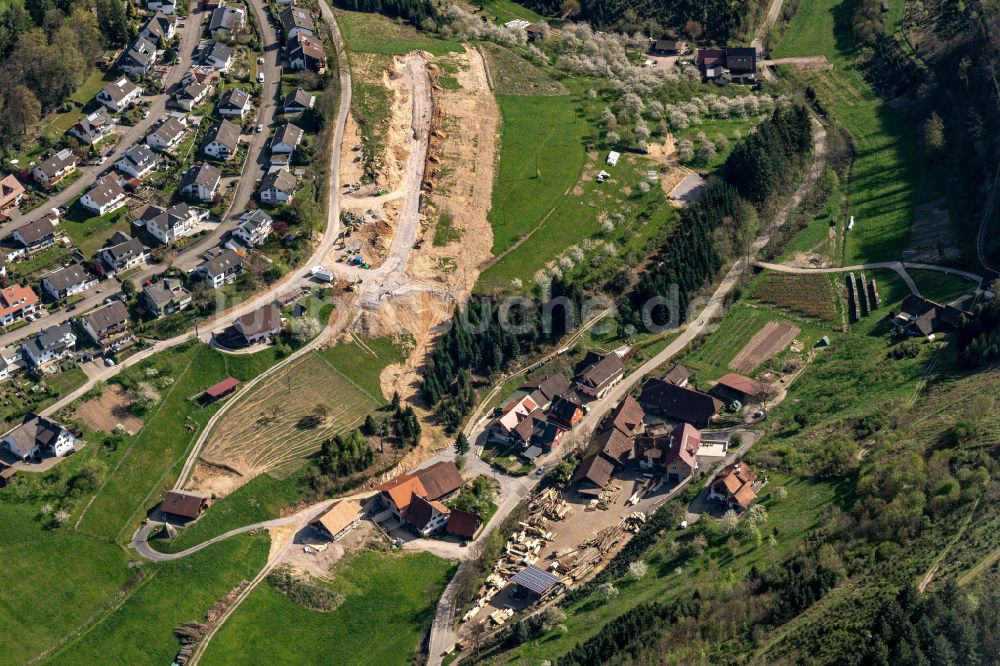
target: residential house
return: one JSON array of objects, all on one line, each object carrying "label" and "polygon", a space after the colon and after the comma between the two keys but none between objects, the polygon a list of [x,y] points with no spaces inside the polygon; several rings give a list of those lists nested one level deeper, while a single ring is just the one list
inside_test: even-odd
[{"label": "residential house", "polygon": [[12,173],[0,180],[0,210],[16,207],[20,204],[25,192],[24,188],[18,180]]},{"label": "residential house", "polygon": [[76,438],[62,425],[47,418],[29,413],[24,418],[21,425],[5,434],[3,438],[3,442],[8,450],[22,461],[47,455],[61,457],[75,450]]},{"label": "residential house", "polygon": [[205,154],[218,160],[228,160],[234,156],[237,150],[241,132],[240,128],[227,120],[222,120],[207,131],[202,149]]},{"label": "residential house", "polygon": [[54,214],[49,214],[37,220],[25,224],[17,228],[12,232],[12,236],[15,241],[24,247],[28,254],[39,251],[55,243],[56,239],[56,227],[58,223],[58,216]]},{"label": "residential house", "polygon": [[597,399],[603,398],[606,393],[624,377],[625,367],[620,357],[613,352],[603,356],[589,351],[583,362],[583,369],[576,377],[574,381],[574,390],[586,398]]},{"label": "residential house", "polygon": [[78,159],[74,153],[68,148],[58,152],[35,167],[32,171],[33,179],[44,187],[51,187],[76,170]]},{"label": "residential house", "polygon": [[303,130],[297,126],[291,123],[286,123],[280,127],[276,131],[271,143],[271,153],[288,154],[293,153],[300,143],[304,134]]},{"label": "residential house", "polygon": [[726,67],[735,81],[755,80],[757,71],[757,51],[755,47],[726,47]]},{"label": "residential house", "polygon": [[502,407],[500,415],[490,424],[490,435],[498,439],[508,439],[520,422],[540,407],[528,396],[524,396],[519,399],[510,402]]},{"label": "residential house", "polygon": [[298,35],[303,34],[310,36],[314,35],[314,26],[312,18],[308,10],[298,7],[291,7],[284,10],[278,15],[285,35],[286,42],[289,42]]},{"label": "residential house", "polygon": [[210,65],[204,64],[192,65],[182,76],[180,83],[181,86],[186,86],[194,82],[205,84],[207,86],[213,86],[222,78],[222,73]]},{"label": "residential house", "polygon": [[614,462],[616,470],[624,467],[633,450],[633,439],[616,428],[606,428],[595,437],[593,448],[602,455]]},{"label": "residential house", "polygon": [[405,514],[415,496],[426,497],[427,492],[417,475],[403,474],[383,484],[378,487],[380,500],[390,511],[392,516],[402,523],[405,519]]},{"label": "residential house", "polygon": [[329,539],[335,542],[344,536],[360,523],[362,516],[362,506],[357,500],[341,500],[313,520],[311,524]]},{"label": "residential house", "polygon": [[158,12],[168,16],[174,15],[176,11],[176,0],[146,0],[146,9],[153,12]]},{"label": "residential house", "polygon": [[654,412],[674,421],[686,422],[700,428],[705,428],[724,406],[723,402],[714,397],[689,388],[681,387],[655,378],[647,380],[643,387],[638,400],[647,413]]},{"label": "residential house", "polygon": [[290,202],[293,198],[297,182],[295,177],[287,170],[282,168],[265,174],[261,181],[258,192],[261,202],[273,205]]},{"label": "residential house", "polygon": [[213,41],[204,51],[202,57],[202,62],[216,70],[224,72],[229,70],[233,61],[233,51],[229,46],[217,41]]},{"label": "residential house", "polygon": [[329,65],[322,42],[316,37],[305,34],[298,34],[289,41],[287,53],[289,68],[296,71],[310,70],[320,74],[324,73]]},{"label": "residential house", "polygon": [[651,42],[650,53],[657,55],[682,55],[688,52],[688,46],[687,41],[671,39],[658,39]]},{"label": "residential house", "polygon": [[416,531],[419,536],[426,537],[439,531],[447,525],[450,509],[440,502],[435,500],[428,500],[419,495],[414,495],[404,516],[404,520]]},{"label": "residential house", "polygon": [[157,49],[155,44],[146,38],[141,36],[134,41],[126,52],[120,57],[117,65],[118,69],[132,75],[141,76],[149,76],[155,64],[157,56]]},{"label": "residential house", "polygon": [[690,378],[690,372],[682,365],[676,364],[664,375],[663,380],[674,385],[682,387],[686,387]]},{"label": "residential house", "polygon": [[447,520],[446,531],[449,534],[463,539],[470,540],[474,537],[482,522],[477,514],[459,509],[451,509]]},{"label": "residential house", "polygon": [[237,8],[225,6],[220,6],[212,11],[209,23],[209,31],[214,39],[227,39],[231,38],[243,29],[245,22],[245,14],[243,10]]},{"label": "residential house", "polygon": [[725,402],[730,403],[737,401],[746,406],[753,400],[757,400],[767,389],[766,385],[745,376],[735,373],[727,373],[718,380],[710,392]]},{"label": "residential house", "polygon": [[294,92],[289,93],[286,97],[283,103],[283,112],[287,115],[300,113],[314,106],[315,102],[315,97],[301,88],[297,88]]},{"label": "residential house", "polygon": [[71,326],[68,322],[60,325],[45,328],[21,346],[25,356],[25,360],[29,361],[34,367],[42,367],[50,363],[61,359],[71,353],[75,347],[77,337],[73,334]]},{"label": "residential house", "polygon": [[145,144],[137,143],[127,150],[119,160],[115,164],[115,168],[119,171],[133,178],[140,179],[144,178],[156,169],[159,159],[149,146]]},{"label": "residential house", "polygon": [[696,56],[696,62],[704,78],[711,79],[722,76],[725,70],[726,54],[725,49],[712,48],[714,49],[699,49]]},{"label": "residential house", "polygon": [[549,418],[557,423],[569,428],[574,426],[584,417],[584,410],[572,394],[558,396],[553,400],[548,410]]},{"label": "residential house", "polygon": [[175,278],[165,278],[143,287],[142,299],[151,315],[155,318],[160,318],[186,309],[191,303],[191,295],[183,286],[182,282]]},{"label": "residential house", "polygon": [[43,276],[41,281],[42,287],[46,294],[54,300],[60,300],[84,291],[97,285],[98,279],[88,274],[81,263],[73,263],[68,266],[57,269]]},{"label": "residential house", "polygon": [[221,179],[221,170],[213,165],[205,162],[200,165],[192,165],[185,174],[180,185],[181,192],[200,201],[213,201],[219,190]]},{"label": "residential house", "polygon": [[757,496],[757,491],[754,486],[757,480],[757,474],[744,462],[736,462],[725,467],[716,475],[710,485],[709,499],[719,500],[729,507],[738,511],[747,509]]},{"label": "residential house", "polygon": [[147,249],[138,237],[131,237],[126,240],[102,249],[100,257],[110,273],[120,273],[133,269],[146,261],[148,257]]},{"label": "residential house", "polygon": [[128,332],[130,321],[127,309],[121,301],[116,299],[108,304],[93,311],[82,317],[81,324],[84,330],[95,343],[105,348],[113,347],[129,336]]},{"label": "residential house", "polygon": [[207,260],[198,266],[198,271],[210,283],[213,288],[218,288],[227,283],[231,283],[242,270],[243,266],[243,259],[234,251],[228,248],[216,256]]},{"label": "residential house", "polygon": [[158,11],[145,25],[141,31],[140,36],[145,38],[154,44],[168,42],[175,37],[177,20],[174,16],[167,15]]},{"label": "residential house", "polygon": [[211,93],[213,89],[210,84],[203,83],[193,79],[174,94],[174,103],[179,107],[189,112],[202,103]]},{"label": "residential house", "polygon": [[251,97],[248,92],[240,88],[231,88],[222,95],[217,108],[217,112],[224,117],[243,119],[252,109]]},{"label": "residential house", "polygon": [[145,138],[146,145],[153,148],[165,151],[169,151],[178,145],[184,138],[187,128],[183,122],[177,118],[173,117],[169,117]]},{"label": "residential house", "polygon": [[123,206],[127,195],[121,185],[117,176],[111,172],[95,181],[91,188],[78,200],[81,206],[98,216],[103,216]]},{"label": "residential house", "polygon": [[23,317],[34,312],[38,307],[39,299],[31,287],[14,284],[0,289],[0,324],[6,326]]},{"label": "residential house", "polygon": [[23,368],[23,356],[20,347],[8,347],[4,348],[0,348],[0,382],[11,377],[13,373]]},{"label": "residential house", "polygon": [[571,387],[571,382],[562,374],[549,375],[547,374],[542,377],[526,384],[521,389],[529,392],[528,394],[538,407],[542,409],[548,409],[555,397],[569,391]]},{"label": "residential house", "polygon": [[140,98],[143,93],[143,88],[131,82],[128,78],[124,76],[114,82],[110,83],[101,90],[96,96],[97,101],[104,105],[110,112],[115,113],[120,112],[134,103]]},{"label": "residential house", "polygon": [[964,313],[960,309],[950,305],[942,305],[919,296],[911,294],[904,299],[900,306],[900,311],[890,322],[893,329],[897,334],[910,335],[921,337],[931,337],[941,332],[957,328]]},{"label": "residential house", "polygon": [[211,506],[211,498],[207,495],[181,490],[170,490],[165,495],[160,507],[161,513],[170,515],[188,520],[193,520],[199,517],[205,510]]},{"label": "residential house", "polygon": [[636,440],[635,449],[640,470],[663,470],[669,482],[677,483],[689,477],[698,468],[697,455],[701,439],[700,431],[687,423],[679,424],[667,437],[641,437]]},{"label": "residential house", "polygon": [[232,241],[237,245],[232,249],[248,249],[258,247],[264,244],[273,229],[273,219],[260,208],[252,211],[248,211],[241,215],[239,226],[232,232]]},{"label": "residential house", "polygon": [[98,108],[97,110],[83,117],[69,129],[68,133],[88,145],[94,145],[106,137],[113,131],[115,123],[105,108]]},{"label": "residential house", "polygon": [[234,322],[234,327],[243,339],[244,343],[248,346],[269,340],[282,331],[282,322],[279,309],[273,302],[262,307],[237,318]]},{"label": "residential house", "polygon": [[209,212],[190,206],[184,202],[165,209],[155,206],[148,206],[136,222],[137,226],[144,226],[148,233],[162,244],[169,244],[194,232],[202,220],[207,216]]},{"label": "residential house", "polygon": [[509,437],[509,440],[524,447],[529,447],[537,428],[546,422],[544,412],[540,409],[535,409],[522,418],[512,430]]}]

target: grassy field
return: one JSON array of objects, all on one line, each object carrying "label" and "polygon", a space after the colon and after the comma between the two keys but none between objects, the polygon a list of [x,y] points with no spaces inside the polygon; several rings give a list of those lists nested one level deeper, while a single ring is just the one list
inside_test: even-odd
[{"label": "grassy field", "polygon": [[497,23],[503,24],[516,19],[520,19],[527,20],[534,23],[544,21],[543,17],[530,9],[510,0],[487,0],[484,2],[476,4],[482,7],[483,13],[494,20]]},{"label": "grassy field", "polygon": [[309,353],[274,374],[232,405],[215,427],[201,456],[207,462],[231,467],[250,477],[266,472],[282,476],[300,467],[309,455],[318,450],[323,440],[356,428],[362,424],[366,416],[380,406],[380,402],[352,382],[317,353]]},{"label": "grassy field", "polygon": [[337,569],[331,587],[346,597],[335,611],[325,613],[306,609],[267,584],[261,584],[218,633],[205,654],[204,664],[247,664],[266,654],[270,663],[302,663],[319,659],[322,663],[343,665],[358,664],[408,664],[433,617],[437,599],[452,571],[452,564],[425,553],[407,555],[366,552],[352,558]]},{"label": "grassy field", "polygon": [[511,50],[488,42],[484,48],[495,94],[500,95],[533,95],[540,96],[565,95],[568,91],[562,84],[540,68]]},{"label": "grassy field", "polygon": [[493,207],[489,216],[494,233],[493,254],[497,255],[507,249],[537,225],[564,197],[566,193],[578,180],[586,158],[582,140],[586,126],[576,115],[572,99],[567,96],[497,96],[498,104],[503,117],[501,153],[493,195]]},{"label": "grassy field", "polygon": [[186,344],[158,354],[121,374],[126,380],[135,383],[157,381],[161,386],[159,400],[144,417],[145,425],[135,437],[129,438],[117,462],[79,522],[80,531],[102,538],[113,540],[131,538],[131,530],[148,509],[159,500],[160,491],[171,484],[197,434],[218,407],[203,407],[188,399],[229,375],[244,381],[254,377],[276,361],[271,349],[256,354],[235,356],[221,354],[202,344]]},{"label": "grassy field", "polygon": [[391,396],[383,396],[379,378],[385,367],[404,361],[412,347],[412,341],[404,339],[398,341],[389,336],[348,343],[343,342],[319,350],[318,354],[332,366],[344,377],[353,383],[378,402],[385,404]]},{"label": "grassy field", "polygon": [[50,647],[77,627],[118,591],[128,578],[127,557],[122,549],[106,541],[67,531],[52,533],[43,530],[27,511],[26,502],[11,503],[3,502],[0,506],[0,554],[5,560],[6,582],[0,589],[0,617],[4,618],[6,629],[0,641],[0,650],[6,663],[23,663]]},{"label": "grassy field", "polygon": [[374,13],[366,13],[336,10],[335,15],[349,51],[375,53],[387,55],[401,55],[416,50],[424,50],[436,55],[462,50],[461,43],[449,40],[439,39],[427,33],[419,32],[416,28]]},{"label": "grassy field", "polygon": [[99,251],[107,240],[117,231],[129,232],[129,224],[124,207],[103,216],[92,215],[76,202],[70,205],[69,213],[61,222],[64,229],[84,256],[89,258]]},{"label": "grassy field", "polygon": [[851,19],[855,4],[854,0],[813,0],[801,4],[794,19],[775,52],[775,57],[825,54],[835,66],[832,71],[795,74],[813,88],[825,107],[852,135],[856,144],[856,159],[849,192],[848,213],[854,216],[856,223],[847,240],[846,259],[848,263],[899,259],[902,251],[911,245],[911,226],[922,205],[931,205],[948,210],[947,196],[939,174],[926,166],[913,131],[907,126],[901,113],[877,95],[851,63],[859,52],[852,33]]},{"label": "grassy field", "polygon": [[972,291],[977,285],[958,276],[931,270],[907,269],[907,273],[911,276],[921,294],[926,298],[941,303],[948,303]]},{"label": "grassy field", "polygon": [[755,306],[739,303],[730,310],[718,329],[713,332],[704,344],[681,362],[695,373],[699,384],[711,379],[715,379],[730,371],[728,365],[752,337],[763,328],[767,322],[774,321],[798,326],[802,331],[797,338],[808,348],[824,335],[833,333],[833,326],[824,326],[818,321],[781,313],[767,306]]},{"label": "grassy field", "polygon": [[267,536],[240,536],[222,542],[189,557],[173,562],[145,565],[143,580],[122,603],[100,618],[77,640],[69,644],[50,661],[56,664],[90,664],[112,662],[126,664],[170,664],[180,647],[172,629],[188,622],[203,622],[207,611],[242,581],[251,579],[265,563],[269,541]]}]

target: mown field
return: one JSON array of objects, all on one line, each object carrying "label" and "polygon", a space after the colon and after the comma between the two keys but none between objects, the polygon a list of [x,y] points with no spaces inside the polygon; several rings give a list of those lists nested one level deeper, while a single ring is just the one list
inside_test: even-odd
[{"label": "mown field", "polygon": [[947,194],[940,175],[926,165],[913,130],[906,123],[902,114],[881,98],[851,65],[859,50],[853,36],[851,21],[856,3],[852,0],[816,0],[802,4],[775,52],[775,57],[825,54],[835,66],[833,71],[798,73],[794,75],[813,88],[824,106],[852,135],[856,144],[854,168],[848,198],[848,213],[855,216],[855,228],[848,234],[845,260],[849,263],[899,259],[901,252],[911,245],[910,229],[920,204],[932,204],[948,210]]},{"label": "mown field", "polygon": [[334,13],[348,50],[354,52],[377,53],[387,55],[401,55],[416,50],[424,50],[436,55],[462,50],[461,45],[455,41],[439,39],[427,33],[419,32],[416,28],[390,19],[379,14],[348,11],[337,9]]},{"label": "mown field", "polygon": [[265,583],[259,585],[218,633],[206,652],[203,664],[252,664],[264,654],[271,663],[293,663],[316,662],[342,665],[363,664],[409,664],[423,633],[432,621],[437,600],[453,569],[453,564],[425,553],[411,554],[365,552],[338,566],[329,587],[345,596],[343,603],[333,612],[319,612],[306,609]]},{"label": "mown field", "polygon": [[498,23],[503,24],[516,19],[520,19],[527,20],[531,22],[539,22],[543,20],[541,16],[532,10],[511,0],[487,0],[476,5],[482,7],[483,13]]},{"label": "mown field", "polygon": [[[181,647],[172,631],[187,622],[203,622],[207,611],[240,583],[252,579],[265,563],[269,546],[267,535],[234,537],[176,562],[146,564],[142,569],[143,578],[121,603],[98,617],[78,639],[68,644],[49,661],[55,664],[85,664],[106,663],[139,664],[170,664]],[[63,578],[63,586],[70,582]]]},{"label": "mown field", "polygon": [[920,292],[924,297],[937,302],[946,304],[967,294],[976,288],[977,284],[966,280],[959,276],[932,270],[907,269],[907,273],[911,276]]}]

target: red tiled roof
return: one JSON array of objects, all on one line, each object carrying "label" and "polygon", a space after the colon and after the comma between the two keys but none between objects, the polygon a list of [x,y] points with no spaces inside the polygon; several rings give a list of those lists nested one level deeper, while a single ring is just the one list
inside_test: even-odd
[{"label": "red tiled roof", "polygon": [[240,382],[234,378],[229,377],[204,390],[205,394],[212,398],[217,398],[229,392],[239,385]]}]

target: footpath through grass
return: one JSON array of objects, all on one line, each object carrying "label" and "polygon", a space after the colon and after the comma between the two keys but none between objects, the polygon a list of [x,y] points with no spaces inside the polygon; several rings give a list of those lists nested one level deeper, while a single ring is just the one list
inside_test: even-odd
[{"label": "footpath through grass", "polygon": [[264,654],[269,663],[297,663],[316,662],[342,665],[361,664],[401,664],[410,662],[423,634],[432,621],[437,600],[453,570],[453,564],[426,553],[408,554],[366,552],[354,557],[335,572],[335,578],[330,587],[345,596],[343,603],[333,612],[316,612],[297,604],[265,582],[259,585],[217,634],[204,656],[205,665],[256,663]]},{"label": "footpath through grass", "polygon": [[853,65],[860,52],[853,35],[851,19],[857,0],[810,0],[801,4],[796,15],[775,52],[775,58],[802,55],[826,55],[834,65],[833,71],[797,73],[793,74],[813,89],[824,107],[854,137],[856,154],[848,199],[848,215],[855,216],[855,228],[848,234],[845,260],[850,263],[899,259],[903,250],[911,245],[911,226],[921,205],[934,205],[947,210],[947,193],[940,175],[927,166],[912,128],[907,125],[902,113],[891,106],[873,90]]}]

